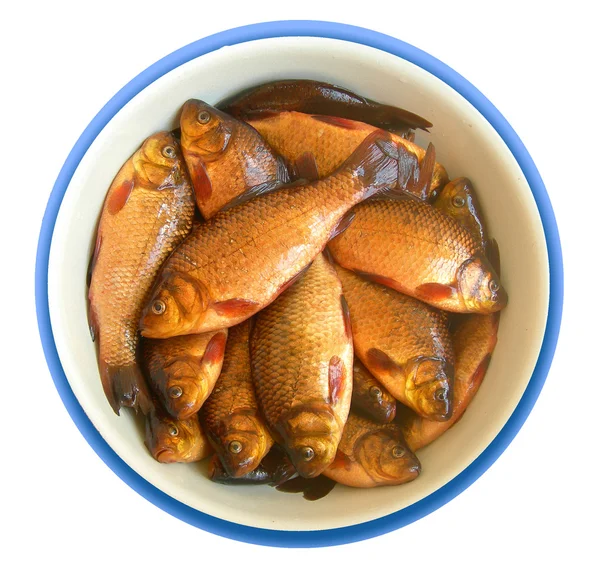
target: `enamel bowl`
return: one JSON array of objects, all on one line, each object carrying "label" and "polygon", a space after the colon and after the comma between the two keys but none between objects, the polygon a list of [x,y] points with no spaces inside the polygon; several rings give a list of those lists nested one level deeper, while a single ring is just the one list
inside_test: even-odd
[{"label": "enamel bowl", "polygon": [[[321,22],[276,22],[232,30],[191,44],[153,65],[120,91],[91,123],[70,154],[52,192],[41,231],[37,265],[37,302],[40,331],[50,370],[70,414],[92,447],[123,480],[159,507],[196,526],[235,539],[280,546],[312,546],[337,544],[370,537],[405,525],[438,508],[467,487],[501,454],[519,429],[536,400],[550,365],[559,327],[562,298],[562,270],[558,237],[552,210],[539,175],[523,145],[499,112],[469,83],[439,61],[396,39],[363,29]],[[338,84],[370,98],[406,108],[432,121],[430,133],[419,132],[415,141],[423,146],[434,142],[438,159],[447,169],[450,177],[469,176],[476,188],[492,234],[498,241],[501,250],[503,282],[511,299],[500,321],[499,340],[483,385],[460,423],[418,454],[424,471],[417,480],[402,486],[361,490],[338,486],[321,501],[308,502],[299,495],[280,493],[268,486],[231,487],[215,484],[206,478],[206,463],[166,465],[157,463],[143,446],[143,431],[126,408],[116,417],[103,394],[86,316],[86,270],[94,240],[95,226],[107,190],[118,169],[150,133],[174,127],[179,108],[189,97],[214,102],[247,86],[282,78],[309,78]]]}]

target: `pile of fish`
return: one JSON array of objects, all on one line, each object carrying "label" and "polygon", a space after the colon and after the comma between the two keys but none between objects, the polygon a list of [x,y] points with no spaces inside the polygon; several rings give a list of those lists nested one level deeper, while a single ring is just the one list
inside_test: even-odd
[{"label": "pile of fish", "polygon": [[465,177],[450,181],[444,167],[436,162],[433,144],[425,150],[414,143],[415,129],[427,130],[432,124],[410,112],[375,102],[339,87],[303,79],[266,83],[213,106],[193,99],[182,105],[179,130],[151,135],[122,167],[107,192],[88,274],[90,331],[97,344],[100,376],[108,401],[117,415],[123,405],[146,417],[146,447],[159,463],[192,462],[211,456],[209,478],[225,484],[270,484],[315,500],[330,491],[335,483],[358,487],[401,484],[416,478],[422,469],[416,454],[460,419],[481,384],[496,342],[500,310],[507,304],[507,295],[500,282],[498,246],[488,235],[472,184]]}]

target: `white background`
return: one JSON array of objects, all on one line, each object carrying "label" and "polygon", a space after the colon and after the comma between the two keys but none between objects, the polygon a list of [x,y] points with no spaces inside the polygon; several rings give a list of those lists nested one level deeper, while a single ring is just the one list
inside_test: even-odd
[{"label": "white background", "polygon": [[[591,2],[575,1],[553,5],[549,2],[384,1],[362,2],[244,2],[164,1],[124,2],[12,2],[2,8],[0,113],[1,225],[1,288],[2,417],[0,570],[7,572],[63,571],[70,572],[158,572],[214,569],[218,571],[351,572],[516,572],[539,571],[600,572],[597,554],[599,500],[600,390],[597,263],[599,190],[598,171],[598,32]],[[320,19],[360,25],[400,38],[444,61],[478,87],[506,117],[528,148],[545,182],[557,216],[565,260],[566,297],[562,329],[555,360],[541,396],[520,433],[499,460],[470,488],[436,512],[398,531],[363,542],[326,549],[276,549],[238,543],[201,531],[159,510],[128,487],[93,452],[75,426],[61,402],[45,364],[36,326],[33,283],[36,242],[47,198],[66,156],[93,116],[131,78],[163,56],[192,41],[235,26],[278,19]]]}]

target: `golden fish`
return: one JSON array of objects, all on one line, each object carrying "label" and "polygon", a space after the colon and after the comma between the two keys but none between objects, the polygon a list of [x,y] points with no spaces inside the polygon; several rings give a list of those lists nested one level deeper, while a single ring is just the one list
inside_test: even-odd
[{"label": "golden fish", "polygon": [[489,315],[470,314],[461,317],[460,323],[452,337],[454,344],[455,358],[455,375],[453,397],[453,414],[447,421],[439,422],[423,419],[411,411],[405,410],[397,421],[402,427],[408,445],[414,451],[422,448],[437,438],[461,418],[482,383],[497,341],[497,333],[499,321],[499,313]]},{"label": "golden fish", "polygon": [[152,456],[161,463],[170,463],[181,462],[188,463],[201,460],[212,454],[212,448],[202,430],[196,416],[180,421],[172,418],[155,403],[154,407],[150,409],[146,417],[146,436],[145,443]]},{"label": "golden fish", "polygon": [[199,100],[187,100],[183,107],[180,121],[182,150],[190,175],[198,206],[204,218],[208,219],[234,198],[249,189],[261,186],[265,189],[277,187],[289,181],[284,162],[273,151],[258,133],[249,125]]},{"label": "golden fish", "polygon": [[379,422],[392,422],[396,414],[396,400],[385,388],[364,366],[355,355],[353,371],[353,388],[351,406],[365,416],[367,416]]},{"label": "golden fish", "polygon": [[422,302],[381,285],[369,281],[337,265],[337,270],[350,311],[355,352],[358,357],[371,373],[379,380],[394,397],[423,416],[435,420],[448,420],[452,411],[453,352],[448,327],[448,319],[446,314]]},{"label": "golden fish", "polygon": [[260,413],[252,382],[249,349],[249,320],[230,329],[222,371],[215,387],[200,413],[200,419],[206,433],[228,474],[236,478],[251,472],[258,466],[274,443]]},{"label": "golden fish", "polygon": [[[278,154],[286,158],[291,165],[299,166],[300,172],[295,175],[304,176],[303,168],[308,159],[315,162],[319,178],[326,177],[338,169],[367,136],[375,131],[375,127],[358,121],[328,116],[316,116],[295,112],[283,112],[278,114],[249,121],[253,126]],[[426,199],[433,195],[447,183],[448,179],[446,171],[442,165],[434,162],[430,167],[425,165],[426,151],[415,144],[392,133],[392,141],[404,150],[406,177],[398,181],[401,188],[412,193],[421,198]],[[425,184],[420,174],[432,169],[431,180]]]},{"label": "golden fish", "polygon": [[277,300],[258,315],[251,337],[251,358],[254,383],[259,404],[274,438],[284,447],[300,475],[308,479],[319,475],[333,460],[349,410],[352,390],[352,376],[353,354],[351,330],[339,280],[333,268],[323,255],[319,255],[302,278],[284,292]]},{"label": "golden fish", "polygon": [[454,220],[429,204],[407,195],[392,199],[374,199],[360,204],[354,210],[355,218],[349,227],[329,243],[329,249],[336,261],[344,267],[367,275],[370,279],[447,311],[489,313],[499,311],[507,305],[508,297],[498,276],[479,245],[466,229]]},{"label": "golden fish", "polygon": [[335,460],[322,474],[341,484],[354,487],[365,488],[406,483],[418,477],[421,469],[420,462],[407,445],[403,437],[402,431],[398,425],[379,423],[353,413],[349,414],[338,449]]},{"label": "golden fish", "polygon": [[271,303],[315,257],[333,234],[347,223],[344,216],[355,204],[367,197],[396,183],[403,151],[397,150],[384,132],[374,132],[335,174],[323,180],[310,184],[287,187],[262,195],[221,212],[206,222],[197,226],[163,266],[143,311],[140,325],[143,336],[157,338],[216,330],[240,323]]},{"label": "golden fish", "polygon": [[99,344],[99,370],[105,393],[114,411],[118,414],[120,406],[141,407],[144,412],[151,407],[144,379],[136,360],[139,322],[144,301],[161,265],[175,246],[179,244],[191,229],[194,210],[193,196],[177,142],[170,133],[160,132],[148,138],[141,147],[123,166],[112,183],[106,197],[99,224],[91,267],[91,280],[89,290],[89,319],[92,336]]},{"label": "golden fish", "polygon": [[177,419],[184,419],[196,414],[212,391],[221,371],[228,331],[224,329],[215,333],[175,337],[164,340],[143,339],[143,355],[151,386],[169,414]]}]

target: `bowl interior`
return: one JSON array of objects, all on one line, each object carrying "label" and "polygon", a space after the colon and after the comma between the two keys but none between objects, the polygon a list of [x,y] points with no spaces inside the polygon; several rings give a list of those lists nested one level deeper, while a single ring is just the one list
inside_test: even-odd
[{"label": "bowl interior", "polygon": [[[57,350],[67,378],[81,406],[104,439],[133,470],[168,495],[203,513],[244,525],[281,530],[314,530],[354,525],[388,515],[421,500],[454,478],[482,453],[505,424],[518,403],[528,383],[538,357],[546,323],[549,292],[548,256],[540,217],[529,186],[514,157],[495,130],[469,102],[442,81],[417,66],[380,50],[344,41],[305,37],[260,40],[230,46],[197,58],[169,72],[132,98],[99,134],[80,163],[65,194],[56,223],[50,254],[48,285],[51,322]],[[279,78],[310,78],[342,85],[370,98],[406,108],[430,120],[434,125],[429,134],[419,133],[416,142],[422,144],[435,143],[438,160],[445,165],[451,178],[467,175],[475,185],[491,231],[501,247],[503,281],[511,298],[500,323],[499,341],[483,386],[460,422],[438,440],[418,453],[424,470],[418,480],[403,486],[360,490],[337,486],[330,495],[317,502],[307,502],[299,495],[282,494],[269,487],[231,487],[215,484],[206,479],[206,463],[187,465],[159,465],[144,448],[141,425],[126,408],[117,418],[104,397],[97,369],[95,349],[89,335],[86,314],[86,270],[94,239],[95,226],[107,190],[117,170],[151,132],[174,128],[177,112],[185,100],[194,97],[213,103],[242,88]]]}]

